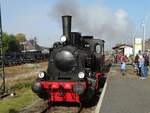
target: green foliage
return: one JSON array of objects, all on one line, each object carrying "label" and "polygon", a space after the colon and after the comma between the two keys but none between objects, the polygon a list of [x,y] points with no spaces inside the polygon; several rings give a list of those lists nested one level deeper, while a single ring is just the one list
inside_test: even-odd
[{"label": "green foliage", "polygon": [[[0,113],[20,113],[19,111],[24,107],[29,105],[33,102],[39,98],[32,92],[31,87],[33,83],[31,79],[32,78],[19,78],[18,80],[17,78],[17,83],[13,84],[14,81],[11,81],[10,85],[12,85],[8,88],[10,88],[9,91],[11,92],[15,92],[16,94],[16,95],[12,97],[10,96],[7,97],[0,101]],[[31,81],[28,81],[29,80]],[[8,84],[8,81],[7,82]],[[25,82],[22,82],[23,81]]]},{"label": "green foliage", "polygon": [[16,90],[24,88],[31,88],[31,87],[33,83],[31,82],[26,82],[24,83],[20,83],[16,84],[10,88],[12,89],[10,90]]},{"label": "green foliage", "polygon": [[20,33],[16,34],[15,38],[16,36],[16,40],[18,40],[20,42],[25,42],[26,40],[26,36],[24,34]]},{"label": "green foliage", "polygon": [[25,88],[24,91],[22,91],[18,92],[16,96],[12,97],[7,97],[9,98],[0,101],[0,113],[19,113],[20,110],[24,107],[30,104],[39,98],[30,90],[32,89]]},{"label": "green foliage", "polygon": [[6,33],[3,33],[3,38],[2,36],[3,42],[4,53],[5,52],[18,52],[22,50],[22,46],[20,44],[18,38],[19,40],[19,36],[18,35],[17,39],[15,35],[10,35]]},{"label": "green foliage", "polygon": [[8,48],[9,36],[7,33],[3,33],[2,38],[4,51],[6,51]]},{"label": "green foliage", "polygon": [[9,35],[8,48],[8,50],[6,51],[13,52],[19,52],[20,50],[20,45],[18,41],[17,41],[15,36],[13,35]]}]

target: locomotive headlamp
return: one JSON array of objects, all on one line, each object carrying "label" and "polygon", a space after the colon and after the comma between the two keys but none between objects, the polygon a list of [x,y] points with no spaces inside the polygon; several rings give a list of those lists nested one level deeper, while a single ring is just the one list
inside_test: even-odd
[{"label": "locomotive headlamp", "polygon": [[40,77],[41,79],[45,77],[45,73],[44,72],[40,72],[38,75],[39,79]]},{"label": "locomotive headlamp", "polygon": [[66,35],[65,37],[64,35],[60,38],[61,42],[65,42],[67,38],[66,39]]},{"label": "locomotive headlamp", "polygon": [[83,72],[79,72],[78,75],[79,78],[82,79],[85,77],[85,73]]}]

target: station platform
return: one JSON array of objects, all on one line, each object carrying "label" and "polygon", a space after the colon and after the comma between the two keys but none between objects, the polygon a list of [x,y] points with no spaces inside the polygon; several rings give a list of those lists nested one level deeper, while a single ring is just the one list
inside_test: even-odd
[{"label": "station platform", "polygon": [[144,80],[140,80],[139,77],[137,77],[132,66],[127,66],[127,70],[125,76],[121,75],[119,68],[119,66],[115,65],[113,65],[110,70],[108,79],[107,81],[107,85],[103,100],[101,104],[100,110],[99,113],[150,113],[150,79],[148,78]]}]

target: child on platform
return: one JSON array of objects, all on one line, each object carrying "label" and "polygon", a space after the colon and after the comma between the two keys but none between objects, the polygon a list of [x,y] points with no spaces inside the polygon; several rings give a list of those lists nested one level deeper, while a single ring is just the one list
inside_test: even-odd
[{"label": "child on platform", "polygon": [[120,67],[120,68],[122,75],[125,75],[126,66],[125,61],[122,61]]}]

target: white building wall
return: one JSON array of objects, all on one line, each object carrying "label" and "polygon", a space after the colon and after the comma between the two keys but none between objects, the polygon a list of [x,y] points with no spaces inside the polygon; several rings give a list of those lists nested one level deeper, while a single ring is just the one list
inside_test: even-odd
[{"label": "white building wall", "polygon": [[125,54],[128,58],[130,55],[133,55],[133,48],[131,47],[126,46],[124,49],[124,56]]},{"label": "white building wall", "polygon": [[138,55],[139,51],[142,51],[142,39],[140,38],[135,38],[134,47],[134,55],[135,57],[137,53]]}]

